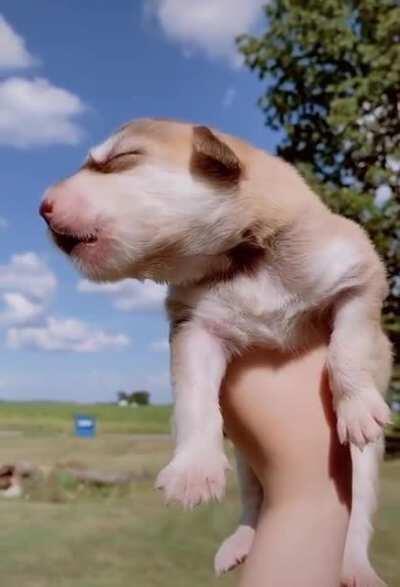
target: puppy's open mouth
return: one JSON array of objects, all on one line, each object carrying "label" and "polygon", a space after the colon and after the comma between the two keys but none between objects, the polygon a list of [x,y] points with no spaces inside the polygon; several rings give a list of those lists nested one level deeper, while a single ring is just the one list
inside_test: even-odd
[{"label": "puppy's open mouth", "polygon": [[59,248],[69,255],[73,253],[74,249],[81,245],[92,245],[97,242],[98,238],[96,234],[75,234],[73,233],[55,230],[54,228],[50,227],[51,234],[55,242]]}]

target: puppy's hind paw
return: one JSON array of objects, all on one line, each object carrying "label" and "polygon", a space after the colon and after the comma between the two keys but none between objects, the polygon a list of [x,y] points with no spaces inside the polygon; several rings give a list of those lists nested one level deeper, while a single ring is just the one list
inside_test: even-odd
[{"label": "puppy's hind paw", "polygon": [[342,578],[341,587],[387,587],[387,584],[382,581],[372,568],[360,570],[354,572],[349,575],[347,574]]},{"label": "puppy's hind paw", "polygon": [[245,560],[251,548],[254,539],[255,531],[251,526],[240,525],[234,533],[225,540],[219,548],[216,554],[214,562],[214,567],[216,575],[219,576],[235,568]]}]

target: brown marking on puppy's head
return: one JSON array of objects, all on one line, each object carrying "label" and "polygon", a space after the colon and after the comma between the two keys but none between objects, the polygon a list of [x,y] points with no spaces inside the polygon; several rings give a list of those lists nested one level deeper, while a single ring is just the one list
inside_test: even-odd
[{"label": "brown marking on puppy's head", "polygon": [[242,167],[241,163],[236,155],[230,147],[216,136],[208,127],[202,126],[195,126],[193,129],[193,145],[190,166],[191,171],[194,175],[199,177],[214,184],[226,187],[235,187],[238,183],[242,174]]}]

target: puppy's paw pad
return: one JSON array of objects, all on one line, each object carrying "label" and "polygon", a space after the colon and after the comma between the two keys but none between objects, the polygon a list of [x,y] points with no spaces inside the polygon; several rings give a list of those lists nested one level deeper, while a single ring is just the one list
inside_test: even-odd
[{"label": "puppy's paw pad", "polygon": [[214,562],[214,567],[216,575],[219,576],[235,568],[245,560],[251,548],[254,538],[255,533],[254,529],[249,526],[240,525],[235,532],[224,541],[218,550]]},{"label": "puppy's paw pad", "polygon": [[336,404],[337,418],[337,427],[339,439],[341,443],[349,441],[357,446],[361,449],[368,443],[377,441],[382,434],[384,425],[390,421],[390,410],[386,403],[377,391],[369,393],[361,393],[356,396],[343,398]]},{"label": "puppy's paw pad", "polygon": [[225,493],[225,478],[226,470],[230,468],[227,460],[224,454],[219,452],[212,453],[205,450],[200,453],[194,452],[178,453],[174,458],[159,474],[156,483],[157,488],[163,490],[167,502],[178,502],[186,509],[191,509],[197,505],[208,502],[213,499],[220,501]]}]

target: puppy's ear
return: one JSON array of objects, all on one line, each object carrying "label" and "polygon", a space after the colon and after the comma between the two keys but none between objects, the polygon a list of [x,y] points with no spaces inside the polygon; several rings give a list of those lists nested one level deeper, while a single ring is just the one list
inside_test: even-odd
[{"label": "puppy's ear", "polygon": [[197,126],[193,128],[193,140],[192,153],[190,167],[193,174],[222,187],[233,187],[238,184],[242,173],[242,167],[240,161],[230,147],[222,141],[208,128],[204,126]]}]

